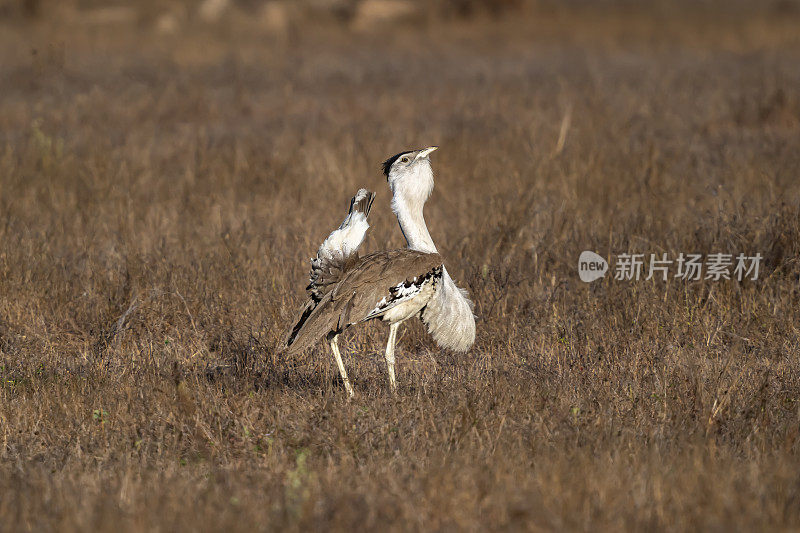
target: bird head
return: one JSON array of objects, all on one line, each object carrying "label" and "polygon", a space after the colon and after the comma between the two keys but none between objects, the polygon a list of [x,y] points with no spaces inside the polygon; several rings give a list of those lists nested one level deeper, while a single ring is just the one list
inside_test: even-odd
[{"label": "bird head", "polygon": [[429,155],[439,147],[433,146],[422,149],[403,152],[397,154],[386,160],[383,164],[383,171],[394,195],[401,194],[408,199],[425,202],[433,190],[433,174]]}]

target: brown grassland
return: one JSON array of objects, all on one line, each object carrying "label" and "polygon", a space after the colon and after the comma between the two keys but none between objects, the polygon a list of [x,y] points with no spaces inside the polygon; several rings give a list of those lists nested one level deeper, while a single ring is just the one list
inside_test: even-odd
[{"label": "brown grassland", "polygon": [[[573,7],[457,21],[424,20],[354,31],[321,21],[274,36],[243,15],[212,25],[192,21],[172,32],[156,32],[146,22],[93,25],[68,20],[4,21],[0,39],[0,530],[181,530],[739,530],[800,528],[800,37],[800,13],[790,2],[755,11],[601,10],[574,3]],[[452,275],[475,299],[478,331],[475,346],[464,356],[438,350],[419,322],[402,327],[398,347],[399,394],[389,393],[382,353],[388,328],[374,323],[347,331],[341,345],[358,397],[349,403],[325,343],[300,356],[282,357],[276,349],[301,303],[310,255],[342,218],[351,195],[362,185],[378,192],[365,250],[404,246],[378,164],[399,150],[434,144],[435,191],[426,208],[427,222]],[[762,253],[764,260],[758,281],[579,281],[576,258],[586,248],[611,258],[621,253]]]}]

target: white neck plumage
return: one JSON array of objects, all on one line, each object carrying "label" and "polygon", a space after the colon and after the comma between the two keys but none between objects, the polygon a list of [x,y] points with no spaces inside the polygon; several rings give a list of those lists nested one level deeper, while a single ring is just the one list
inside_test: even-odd
[{"label": "white neck plumage", "polygon": [[409,249],[431,253],[438,253],[434,243],[426,225],[423,214],[422,203],[417,204],[409,202],[401,196],[395,195],[392,201],[391,206],[397,217],[402,232],[407,241]]},{"label": "white neck plumage", "polygon": [[406,181],[392,185],[393,195],[391,207],[397,218],[403,234],[407,241],[409,249],[430,253],[438,253],[438,252],[429,232],[423,216],[423,207],[433,189],[433,174],[429,163],[425,161],[418,165],[416,179]]},{"label": "white neck plumage", "polygon": [[[472,312],[473,305],[465,291],[457,286],[444,268],[441,284],[434,296],[427,304],[422,314],[422,319],[438,345],[458,351],[466,351],[475,341],[475,321]],[[423,214],[423,206],[433,190],[433,174],[429,161],[420,161],[415,170],[417,174],[406,179],[389,182],[393,192],[391,205],[410,249],[430,253],[438,253],[426,225]]]}]

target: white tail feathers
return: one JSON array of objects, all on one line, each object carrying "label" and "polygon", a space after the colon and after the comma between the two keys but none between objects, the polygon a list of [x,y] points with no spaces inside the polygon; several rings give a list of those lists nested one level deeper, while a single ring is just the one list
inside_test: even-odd
[{"label": "white tail feathers", "polygon": [[367,219],[375,194],[365,189],[360,189],[351,201],[349,213],[340,226],[327,237],[318,250],[317,257],[311,260],[310,284],[307,288],[313,297],[321,298],[324,293],[325,288],[336,282],[349,258],[354,257],[364,239],[369,226]]},{"label": "white tail feathers", "polygon": [[316,261],[323,260],[340,260],[353,254],[359,247],[363,241],[369,226],[367,218],[375,194],[361,188],[351,202],[350,211],[340,226],[327,237],[318,250]]},{"label": "white tail feathers", "polygon": [[467,351],[474,343],[476,331],[475,318],[473,312],[474,304],[469,300],[467,290],[458,287],[444,268],[442,284],[431,300],[427,304],[422,313],[422,319],[431,335],[439,346],[461,352]]}]

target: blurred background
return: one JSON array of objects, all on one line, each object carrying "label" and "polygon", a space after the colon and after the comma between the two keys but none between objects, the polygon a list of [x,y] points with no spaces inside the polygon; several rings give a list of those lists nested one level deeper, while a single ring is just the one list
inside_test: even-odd
[{"label": "blurred background", "polygon": [[[69,25],[134,27],[139,31],[167,34],[195,29],[198,25],[245,28],[271,35],[308,31],[323,25],[357,31],[386,31],[388,27],[405,27],[481,19],[548,19],[559,16],[591,16],[603,18],[616,14],[635,15],[658,19],[663,22],[672,17],[686,22],[699,16],[711,25],[736,19],[797,17],[800,6],[796,0],[768,0],[761,2],[742,0],[652,0],[644,1],[622,0],[299,0],[142,0],[135,1],[66,0],[1,0],[0,15],[5,23],[49,23],[64,26]],[[637,33],[636,24],[630,24],[629,31]]]},{"label": "blurred background", "polygon": [[496,16],[525,13],[577,9],[614,10],[639,10],[672,13],[704,12],[717,17],[748,13],[792,14],[798,9],[797,0],[770,0],[763,2],[740,0],[723,1],[719,0],[650,0],[645,2],[629,0],[335,0],[142,0],[135,1],[67,0],[4,0],[0,6],[3,16],[11,18],[54,19],[66,22],[75,19],[85,22],[102,23],[138,23],[143,24],[161,21],[162,30],[167,16],[173,16],[185,23],[197,20],[213,23],[232,17],[258,18],[257,24],[284,17],[287,23],[306,24],[311,20],[347,24],[357,22],[394,21],[423,13],[430,19],[470,18],[483,15]]},{"label": "blurred background", "polygon": [[[742,0],[721,1],[717,0],[651,0],[643,2],[628,0],[432,0],[427,2],[419,0],[142,0],[135,1],[67,0],[3,0],[0,6],[4,18],[57,19],[67,15],[93,23],[152,22],[170,13],[186,22],[193,20],[217,22],[227,17],[242,16],[252,20],[253,16],[266,18],[285,16],[295,23],[306,23],[311,19],[347,24],[357,20],[395,20],[424,12],[433,19],[466,18],[484,15],[497,16],[527,12],[579,9],[594,9],[606,11],[612,9],[656,11],[661,13],[698,11],[721,16],[738,13],[769,12],[788,15],[798,9],[796,0],[772,0],[761,2]],[[59,19],[65,22],[71,19]]]}]

